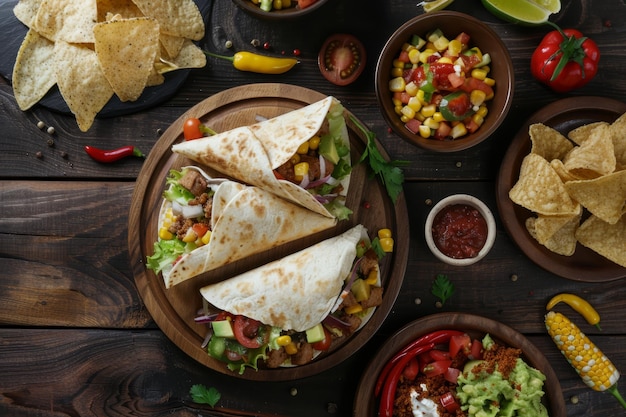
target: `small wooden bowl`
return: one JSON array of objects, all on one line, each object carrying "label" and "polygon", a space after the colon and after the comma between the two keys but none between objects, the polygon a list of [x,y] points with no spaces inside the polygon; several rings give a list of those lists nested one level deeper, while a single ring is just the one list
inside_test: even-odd
[{"label": "small wooden bowl", "polygon": [[[514,85],[514,70],[508,50],[498,35],[485,23],[469,15],[451,11],[442,11],[422,14],[406,22],[393,33],[383,48],[377,64],[375,79],[376,93],[383,117],[395,133],[410,143],[428,150],[438,152],[451,152],[463,150],[479,144],[491,136],[504,120],[512,104]],[[483,53],[489,53],[491,57],[491,69],[489,76],[495,80],[494,98],[487,103],[489,111],[482,125],[476,132],[454,140],[440,140],[422,137],[409,131],[394,110],[389,84],[393,62],[397,57],[404,43],[408,42],[413,35],[423,36],[436,29],[441,29],[450,40],[463,31],[471,37],[470,45],[479,47]]]},{"label": "small wooden bowl", "polygon": [[[272,10],[268,12],[261,9],[258,4],[253,3],[251,0],[232,0],[237,6],[253,16],[263,19],[270,20],[282,20],[298,18],[307,15],[320,8],[325,4],[328,3],[328,0],[318,0],[313,4],[303,9],[299,8],[297,5],[279,10]],[[291,1],[297,3],[296,0]]]},{"label": "small wooden bowl", "polygon": [[546,377],[543,388],[545,392],[543,402],[551,417],[566,417],[566,408],[559,380],[547,359],[527,338],[515,330],[499,322],[477,315],[453,312],[436,314],[424,317],[409,323],[398,331],[382,345],[367,367],[361,378],[353,404],[353,417],[370,417],[378,415],[378,399],[373,395],[378,376],[388,361],[402,348],[419,337],[437,330],[458,330],[463,331],[475,338],[481,338],[488,333],[493,339],[508,346],[521,349],[523,359],[531,366],[541,371]]}]

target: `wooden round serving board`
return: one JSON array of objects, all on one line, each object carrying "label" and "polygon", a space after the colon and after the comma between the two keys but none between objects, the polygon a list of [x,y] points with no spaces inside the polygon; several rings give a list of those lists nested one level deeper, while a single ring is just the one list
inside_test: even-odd
[{"label": "wooden round serving board", "polygon": [[474,338],[481,338],[488,334],[496,341],[507,346],[521,349],[523,359],[531,366],[541,371],[546,377],[544,384],[545,395],[542,401],[546,407],[550,416],[555,417],[567,417],[566,408],[559,380],[546,357],[525,337],[515,330],[501,323],[482,316],[464,313],[450,312],[430,315],[411,322],[396,332],[379,350],[370,362],[361,378],[354,401],[354,417],[368,417],[377,415],[378,407],[374,391],[377,379],[383,368],[396,353],[410,343],[422,336],[438,330],[457,330],[465,332]]},{"label": "wooden round serving board", "polygon": [[[354,212],[349,220],[340,222],[333,228],[252,256],[198,276],[166,290],[162,277],[145,268],[145,257],[153,253],[153,245],[157,238],[157,223],[166,178],[170,169],[197,164],[171,152],[171,145],[183,140],[182,134],[184,121],[190,117],[197,117],[206,125],[219,132],[255,123],[258,116],[269,118],[300,108],[324,98],[324,94],[301,87],[282,84],[251,84],[227,90],[210,97],[191,108],[169,127],[152,149],[139,175],[133,195],[129,218],[129,252],[136,285],[148,310],[163,332],[181,349],[200,363],[221,373],[252,380],[290,380],[312,375],[332,367],[351,355],[368,341],[378,329],[392,308],[401,287],[408,257],[409,241],[408,215],[404,195],[400,195],[394,206],[383,185],[370,175],[369,168],[363,164],[356,164],[364,150],[367,138],[350,119],[352,115],[346,110],[345,114],[350,136],[353,168],[346,205]],[[357,224],[364,224],[372,236],[381,228],[391,228],[395,241],[395,250],[381,261],[381,275],[384,292],[383,302],[363,328],[343,343],[304,366],[274,369],[247,370],[243,375],[229,371],[225,364],[210,357],[201,346],[207,330],[206,326],[195,324],[193,319],[203,304],[199,289],[203,286],[223,280],[302,249],[327,238],[340,234]],[[384,150],[379,146],[380,154],[389,159]]]}]

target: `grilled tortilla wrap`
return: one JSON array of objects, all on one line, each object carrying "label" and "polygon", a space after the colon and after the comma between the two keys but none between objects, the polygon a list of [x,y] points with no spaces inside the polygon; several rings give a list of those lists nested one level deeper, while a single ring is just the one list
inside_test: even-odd
[{"label": "grilled tortilla wrap", "polygon": [[[308,190],[299,185],[284,179],[278,179],[274,171],[289,161],[297,152],[299,147],[319,132],[324,127],[330,127],[331,132],[342,145],[349,150],[350,144],[348,133],[343,116],[343,108],[339,102],[331,96],[320,101],[282,115],[247,126],[240,127],[214,135],[173,145],[172,151],[182,155],[238,180],[261,188],[327,217],[337,217],[327,209],[327,201],[321,196],[315,196]],[[337,179],[342,187],[338,197],[332,197],[343,201],[344,207],[350,179],[349,174]],[[350,155],[348,151],[341,159],[350,166]]]},{"label": "grilled tortilla wrap", "polygon": [[[335,220],[318,214],[284,200],[257,187],[247,186],[233,181],[211,178],[203,171],[196,167],[185,167],[197,171],[207,180],[209,187],[214,191],[210,222],[211,226],[211,233],[209,242],[184,254],[172,267],[171,263],[161,271],[167,288],[207,271],[212,270],[248,256],[332,227],[336,224]],[[159,223],[160,231],[173,204],[164,198]]]},{"label": "grilled tortilla wrap", "polygon": [[242,315],[285,330],[305,331],[321,322],[333,310],[342,290],[345,278],[349,276],[357,255],[356,246],[366,233],[365,227],[358,225],[339,235],[321,242],[310,247],[227,280],[200,288],[201,295],[211,304],[219,309],[237,315]]}]

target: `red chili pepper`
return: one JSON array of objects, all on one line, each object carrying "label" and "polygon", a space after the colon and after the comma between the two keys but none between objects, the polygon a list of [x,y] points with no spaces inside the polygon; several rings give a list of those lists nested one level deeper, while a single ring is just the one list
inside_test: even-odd
[{"label": "red chili pepper", "polygon": [[464,332],[455,330],[439,330],[427,334],[419,338],[407,345],[389,360],[379,375],[375,388],[375,395],[378,396],[382,388],[389,373],[395,364],[416,348],[422,345],[433,343],[437,344],[449,342],[449,341],[453,335],[460,335]]},{"label": "red chili pepper", "polygon": [[100,149],[92,146],[86,145],[84,148],[87,154],[93,159],[99,162],[106,163],[110,163],[121,159],[130,156],[142,157],[146,157],[140,150],[135,147],[131,145],[126,146],[115,149],[107,150]]},{"label": "red chili pepper", "polygon": [[384,388],[381,396],[378,417],[392,417],[395,398],[395,394],[398,382],[405,368],[412,358],[420,354],[433,349],[435,345],[435,343],[421,345],[416,347],[403,357],[394,365],[385,381]]},{"label": "red chili pepper", "polygon": [[580,31],[573,29],[567,29],[561,30],[556,24],[548,22],[557,29],[547,34],[533,53],[531,59],[531,72],[536,79],[545,84],[555,91],[561,93],[582,87],[592,80],[598,71],[598,65],[600,58],[600,52],[596,43],[592,40],[583,36]]}]

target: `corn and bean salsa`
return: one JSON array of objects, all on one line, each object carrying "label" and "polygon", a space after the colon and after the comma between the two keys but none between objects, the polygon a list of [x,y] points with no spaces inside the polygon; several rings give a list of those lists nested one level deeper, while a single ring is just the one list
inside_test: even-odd
[{"label": "corn and bean salsa", "polygon": [[439,140],[452,140],[461,138],[479,129],[488,113],[487,102],[493,99],[495,80],[489,76],[491,59],[489,53],[484,53],[476,46],[470,46],[470,36],[463,32],[450,40],[441,30],[437,29],[427,34],[425,38],[415,35],[404,45],[393,63],[389,85],[395,110],[408,130],[424,138],[431,138]]}]

